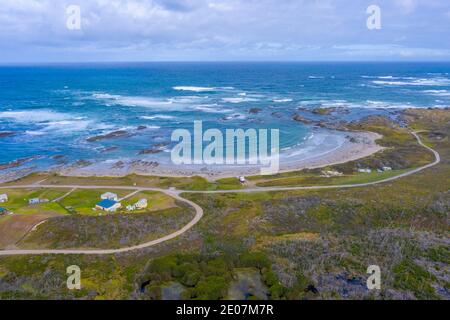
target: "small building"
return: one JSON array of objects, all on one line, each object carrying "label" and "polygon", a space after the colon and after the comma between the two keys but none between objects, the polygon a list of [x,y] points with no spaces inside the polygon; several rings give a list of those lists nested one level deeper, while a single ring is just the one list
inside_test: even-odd
[{"label": "small building", "polygon": [[118,198],[117,194],[111,192],[107,192],[101,195],[101,197],[102,200],[110,200],[118,202]]},{"label": "small building", "polygon": [[3,215],[8,214],[8,210],[6,208],[0,207],[0,216]]},{"label": "small building", "polygon": [[391,167],[386,166],[381,169],[384,171],[392,171],[392,167]]},{"label": "small building", "polygon": [[117,211],[117,209],[121,208],[121,203],[113,200],[105,199],[104,199],[96,205],[96,209],[98,209],[109,212],[113,212]]},{"label": "small building", "polygon": [[371,173],[372,171],[372,170],[367,168],[365,169],[358,169],[358,172],[363,173]]},{"label": "small building", "polygon": [[126,208],[127,211],[132,211],[136,210],[143,209],[147,208],[148,204],[147,199],[140,199],[139,201],[132,205],[128,205]]},{"label": "small building", "polygon": [[35,204],[46,203],[50,201],[48,199],[32,198],[33,199],[29,199],[28,203],[31,205]]},{"label": "small building", "polygon": [[0,194],[0,203],[4,203],[8,201],[8,197],[7,194]]},{"label": "small building", "polygon": [[241,183],[245,183],[246,182],[246,178],[243,176],[239,176],[239,182]]},{"label": "small building", "polygon": [[136,209],[143,209],[147,208],[148,204],[147,199],[140,199],[135,205]]}]

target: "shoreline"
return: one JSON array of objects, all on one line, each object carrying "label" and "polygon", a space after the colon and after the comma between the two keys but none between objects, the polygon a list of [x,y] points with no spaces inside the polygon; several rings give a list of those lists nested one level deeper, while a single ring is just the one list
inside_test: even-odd
[{"label": "shoreline", "polygon": [[[134,161],[126,167],[117,168],[113,162],[108,164],[103,162],[95,163],[82,167],[67,167],[56,170],[48,170],[63,176],[82,177],[123,177],[132,174],[144,176],[173,177],[177,178],[199,176],[211,181],[226,178],[241,176],[249,176],[260,175],[260,165],[230,165],[226,166],[184,165],[179,166],[163,164],[154,165],[154,163],[146,161]],[[300,157],[295,155],[295,152],[305,153],[301,147],[294,148],[288,152],[280,153],[280,169],[277,173],[296,171],[318,168],[344,163],[367,157],[384,149],[375,142],[382,137],[380,134],[367,131],[354,131],[332,130],[334,136],[338,131],[341,137],[345,135],[343,142],[331,150],[325,150],[318,154],[313,154],[305,158]],[[330,133],[326,138],[333,137]]]},{"label": "shoreline", "polygon": [[[176,165],[147,160],[134,159],[127,162],[110,160],[100,162],[80,161],[82,165],[75,164],[50,168],[46,170],[39,170],[35,167],[24,167],[14,171],[0,173],[0,184],[16,180],[34,172],[42,172],[55,173],[62,176],[77,177],[124,177],[131,174],[145,176],[168,177],[178,178],[198,176],[213,181],[224,178],[261,175],[260,165],[215,165],[211,166],[201,165]],[[308,140],[303,144],[282,150],[280,154],[279,173],[319,168],[348,162],[367,157],[384,149],[375,142],[382,137],[380,134],[368,131],[354,131],[343,129],[339,130],[319,130],[312,133],[315,137]]]}]

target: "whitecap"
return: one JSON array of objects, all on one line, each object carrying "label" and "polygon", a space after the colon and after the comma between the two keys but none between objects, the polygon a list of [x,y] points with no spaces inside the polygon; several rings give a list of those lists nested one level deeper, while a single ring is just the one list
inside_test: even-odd
[{"label": "whitecap", "polygon": [[211,92],[216,90],[216,88],[210,87],[206,87],[188,86],[176,86],[172,89],[179,91],[183,91],[202,92]]},{"label": "whitecap", "polygon": [[103,100],[107,106],[118,105],[136,107],[141,107],[156,108],[165,107],[173,105],[173,101],[152,98],[139,96],[128,96],[114,95],[102,93],[96,93],[92,95],[92,97],[99,100]]},{"label": "whitecap", "polygon": [[228,113],[233,111],[234,110],[226,109],[222,108],[224,107],[216,108],[219,107],[217,104],[208,104],[206,105],[198,105],[194,107],[194,109],[202,112],[211,113]]},{"label": "whitecap", "polygon": [[157,120],[155,119],[168,120],[176,118],[174,116],[164,115],[155,115],[151,116],[143,116],[139,117],[140,119],[149,120]]},{"label": "whitecap", "polygon": [[47,110],[35,110],[31,111],[8,111],[0,112],[0,119],[10,119],[19,122],[35,122],[58,121],[69,119],[71,115],[51,111]]},{"label": "whitecap", "polygon": [[376,80],[371,82],[374,84],[384,86],[445,86],[450,85],[450,79],[444,78],[434,78],[430,79],[424,78],[417,79],[419,78],[402,78],[401,80],[395,81],[388,81]]},{"label": "whitecap", "polygon": [[293,100],[294,99],[287,98],[284,98],[280,99],[274,99],[273,102],[279,103],[292,102]]},{"label": "whitecap", "polygon": [[258,101],[258,99],[253,98],[233,97],[230,97],[226,98],[222,98],[222,101],[229,103],[234,103],[234,104],[246,102],[251,102]]},{"label": "whitecap", "polygon": [[450,96],[450,92],[447,90],[424,90],[423,92],[427,94],[438,96],[442,96],[447,97],[445,96]]}]

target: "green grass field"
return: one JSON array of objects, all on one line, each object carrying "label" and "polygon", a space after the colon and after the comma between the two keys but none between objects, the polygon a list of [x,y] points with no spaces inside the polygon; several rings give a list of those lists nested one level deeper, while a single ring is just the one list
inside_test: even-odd
[{"label": "green grass field", "polygon": [[60,197],[70,190],[59,189],[55,190],[56,189],[2,189],[0,193],[7,193],[9,201],[0,205],[17,214],[31,214],[43,212],[53,212],[61,214],[67,213],[66,210],[57,203],[50,202],[33,205],[28,205],[28,200],[32,198],[48,199],[50,201],[59,197]]},{"label": "green grass field", "polygon": [[135,204],[139,200],[144,198],[147,199],[148,207],[144,209],[129,212],[123,209],[122,212],[135,214],[138,213],[143,213],[151,211],[163,210],[166,209],[176,207],[175,200],[169,196],[163,193],[159,192],[148,191],[144,191],[137,194],[132,197],[127,199],[122,202],[122,208],[126,208],[126,206]]},{"label": "green grass field", "polygon": [[[94,211],[93,209],[97,203],[101,201],[101,195],[106,192],[111,191],[106,189],[102,190],[91,190],[80,189],[76,190],[60,201],[60,204],[69,210],[75,213],[86,215],[99,215],[99,213],[104,213],[101,211]],[[119,198],[120,198],[132,192],[131,191],[125,190],[115,190],[112,192],[117,194]]]}]

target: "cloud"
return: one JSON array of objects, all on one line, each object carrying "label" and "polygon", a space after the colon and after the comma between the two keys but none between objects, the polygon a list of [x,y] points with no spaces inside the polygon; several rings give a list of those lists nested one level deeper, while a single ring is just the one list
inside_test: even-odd
[{"label": "cloud", "polygon": [[[101,60],[170,60],[287,59],[292,60],[321,58],[338,59],[350,56],[378,59],[388,57],[398,58],[429,54],[429,58],[444,57],[450,48],[450,44],[441,40],[448,37],[450,4],[449,0],[377,0],[382,12],[382,31],[369,31],[366,27],[366,8],[373,1],[365,0],[133,0],[2,0],[0,11],[0,62],[11,61]],[[76,31],[66,29],[66,6],[75,3],[81,7],[83,29]],[[368,44],[388,50],[362,50],[361,46]],[[350,45],[346,50],[336,48]],[[398,45],[396,49],[386,45]]]},{"label": "cloud", "polygon": [[405,10],[406,13],[410,13],[414,11],[416,8],[417,4],[416,0],[394,0],[394,2],[404,10]]}]

